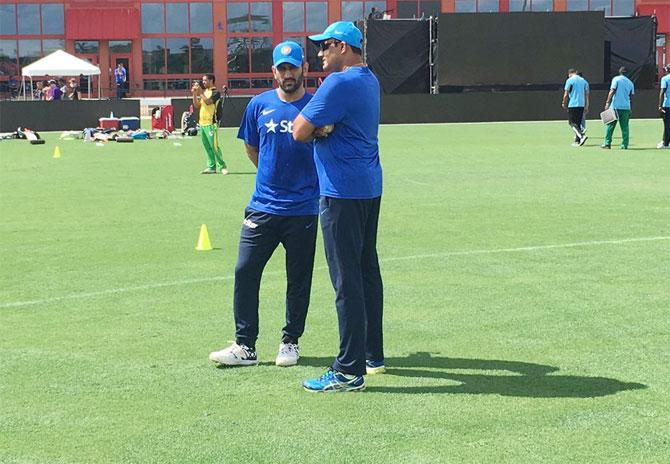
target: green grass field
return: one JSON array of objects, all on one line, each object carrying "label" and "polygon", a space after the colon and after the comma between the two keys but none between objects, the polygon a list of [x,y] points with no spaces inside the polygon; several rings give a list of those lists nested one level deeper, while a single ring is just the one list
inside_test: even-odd
[{"label": "green grass field", "polygon": [[[368,377],[364,393],[318,395],[302,391],[301,380],[320,374],[333,359],[338,341],[334,299],[320,242],[300,366],[284,369],[273,366],[284,312],[283,250],[278,250],[266,269],[261,295],[260,367],[217,370],[207,355],[233,341],[232,279],[243,209],[253,189],[254,172],[231,128],[220,131],[231,176],[199,176],[205,157],[198,139],[98,145],[58,140],[58,134],[46,134],[47,145],[31,146],[25,141],[0,141],[0,463],[463,463],[666,463],[670,461],[670,151],[655,150],[662,129],[660,121],[631,121],[631,150],[603,150],[600,124],[590,121],[588,146],[575,150],[566,122],[464,125],[386,126],[379,132],[385,183],[378,247],[385,284],[385,339],[388,375]],[[200,224],[207,223],[215,251],[194,251]],[[54,146],[60,145],[62,158],[52,159]]]}]

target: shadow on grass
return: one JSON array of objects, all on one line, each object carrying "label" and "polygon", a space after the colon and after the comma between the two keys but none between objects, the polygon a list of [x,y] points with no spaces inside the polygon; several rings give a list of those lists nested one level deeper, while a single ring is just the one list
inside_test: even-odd
[{"label": "shadow on grass", "polygon": [[230,172],[226,175],[228,176],[245,175],[256,175],[256,172],[254,171],[252,172]]},{"label": "shadow on grass", "polygon": [[[434,379],[446,381],[445,385],[423,386],[379,386],[369,385],[365,391],[379,393],[404,393],[409,394],[432,393],[461,394],[495,394],[505,396],[539,398],[586,398],[606,396],[627,390],[646,389],[646,385],[638,383],[628,383],[609,378],[566,375],[553,375],[559,368],[553,366],[514,361],[453,358],[432,356],[431,353],[420,352],[404,357],[386,358],[387,373],[383,375],[424,379]],[[318,367],[328,366],[333,358],[301,357],[300,364]],[[490,371],[503,371],[498,374],[461,372],[465,370]]]}]

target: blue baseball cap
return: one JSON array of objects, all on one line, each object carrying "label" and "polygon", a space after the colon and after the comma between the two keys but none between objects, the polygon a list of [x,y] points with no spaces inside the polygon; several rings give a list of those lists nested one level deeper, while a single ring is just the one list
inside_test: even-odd
[{"label": "blue baseball cap", "polygon": [[302,47],[298,43],[291,41],[285,41],[275,46],[273,53],[273,65],[276,67],[284,63],[288,63],[296,67],[301,67],[304,60],[304,55]]},{"label": "blue baseball cap", "polygon": [[362,47],[362,33],[352,22],[346,21],[338,21],[329,25],[322,34],[313,35],[308,37],[310,40],[317,43],[330,39],[334,39],[346,43],[351,46],[361,49]]}]

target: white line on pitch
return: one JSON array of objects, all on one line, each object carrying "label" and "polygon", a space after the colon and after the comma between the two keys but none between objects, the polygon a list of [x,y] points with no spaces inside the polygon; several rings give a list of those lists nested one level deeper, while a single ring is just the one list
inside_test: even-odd
[{"label": "white line on pitch", "polygon": [[[521,252],[566,248],[611,245],[639,242],[670,240],[670,236],[658,236],[656,237],[646,237],[612,240],[591,241],[508,248],[471,250],[426,254],[421,254],[380,259],[381,263],[420,259],[442,258],[442,257]],[[78,293],[50,298],[22,301],[4,303],[0,304],[0,308],[6,308],[36,305],[66,300],[121,294],[130,292],[193,284],[205,283],[219,281],[234,280],[233,275],[193,279],[142,285],[130,287],[124,287],[93,292]],[[283,274],[283,271],[267,271],[264,275]],[[327,268],[323,267],[316,270],[322,270]]]}]

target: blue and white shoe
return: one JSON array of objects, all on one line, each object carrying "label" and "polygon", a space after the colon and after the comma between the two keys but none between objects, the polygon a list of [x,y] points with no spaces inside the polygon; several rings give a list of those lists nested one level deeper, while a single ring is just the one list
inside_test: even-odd
[{"label": "blue and white shoe", "polygon": [[383,360],[379,361],[366,360],[366,373],[369,375],[382,374],[386,372],[385,366]]},{"label": "blue and white shoe", "polygon": [[304,380],[303,386],[306,391],[313,392],[336,392],[361,391],[365,389],[365,382],[363,376],[350,375],[338,372],[330,368],[320,378]]}]

